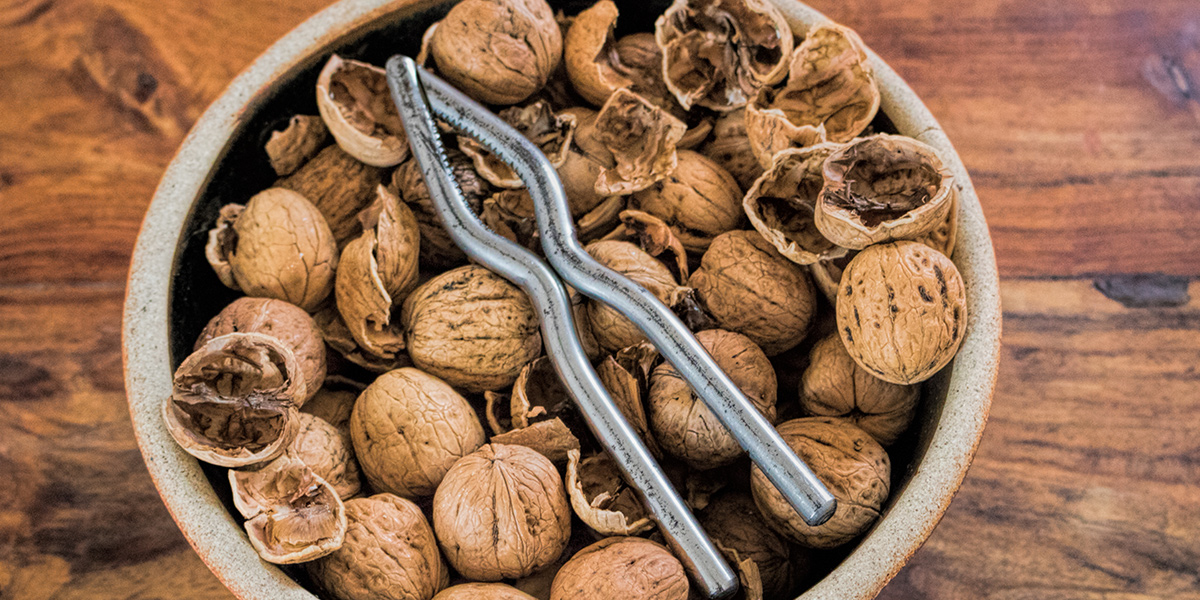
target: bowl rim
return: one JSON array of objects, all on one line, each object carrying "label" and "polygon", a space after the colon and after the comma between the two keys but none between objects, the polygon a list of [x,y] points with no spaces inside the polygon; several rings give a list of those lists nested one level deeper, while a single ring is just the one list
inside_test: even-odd
[{"label": "bowl rim", "polygon": [[[149,473],[174,521],[207,566],[234,595],[244,600],[315,600],[315,596],[274,566],[260,560],[237,523],[217,497],[196,460],[176,445],[159,417],[161,402],[171,391],[169,352],[170,281],[180,240],[198,198],[240,122],[274,83],[353,32],[368,29],[378,20],[439,4],[445,0],[341,0],[311,17],[268,48],[225,89],[196,122],[165,171],[144,218],[131,261],[124,308],[122,347],[126,389],[135,436]],[[990,407],[999,364],[1001,329],[1001,311],[996,263],[981,205],[959,156],[932,114],[905,82],[873,50],[867,50],[882,93],[881,109],[902,133],[936,147],[956,179],[960,194],[959,228],[954,256],[967,288],[970,328],[946,381],[946,403],[918,469],[876,526],[830,574],[800,596],[798,600],[866,600],[875,597],[931,534],[961,484],[981,438]],[[773,0],[795,31],[830,21],[826,16],[796,0]]]}]

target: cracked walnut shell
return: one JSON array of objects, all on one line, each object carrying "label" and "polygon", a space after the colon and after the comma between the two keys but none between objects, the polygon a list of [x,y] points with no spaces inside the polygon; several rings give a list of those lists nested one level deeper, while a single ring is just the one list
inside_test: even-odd
[{"label": "cracked walnut shell", "polygon": [[601,0],[576,16],[564,39],[564,62],[567,73],[576,91],[587,101],[597,106],[603,105],[613,93],[622,88],[628,88],[658,106],[672,112],[681,117],[684,112],[675,105],[675,101],[662,78],[662,55],[651,33],[635,33],[616,39],[614,35],[619,10],[611,0]]},{"label": "cracked walnut shell", "polygon": [[824,183],[823,168],[826,159],[841,147],[835,144],[824,143],[801,149],[787,149],[776,154],[770,167],[752,186],[743,200],[743,206],[752,226],[784,256],[798,264],[808,265],[845,256],[847,250],[826,239],[816,225],[816,207]]},{"label": "cracked walnut shell", "polygon": [[631,206],[663,219],[674,231],[686,249],[693,252],[704,252],[716,236],[739,227],[743,217],[741,190],[733,176],[715,162],[700,153],[682,149],[677,155],[677,168],[664,179],[633,195]]},{"label": "cracked walnut shell", "polygon": [[333,552],[343,544],[347,523],[344,506],[335,489],[297,456],[287,452],[260,469],[249,471],[230,470],[228,474],[234,505],[246,520],[244,526],[252,545],[264,560],[278,564],[290,564],[310,561]]},{"label": "cracked walnut shell", "polygon": [[613,458],[605,452],[581,460],[580,450],[569,450],[566,484],[569,499],[576,515],[589,527],[602,535],[635,535],[651,529],[654,524],[637,491],[626,484]]},{"label": "cracked walnut shell", "polygon": [[592,600],[687,600],[689,589],[688,580],[681,563],[664,547],[647,539],[635,537],[611,537],[599,541],[581,550],[565,563],[554,578],[550,600],[573,600],[581,598]]},{"label": "cracked walnut shell", "polygon": [[[496,114],[537,146],[555,168],[561,167],[567,160],[577,123],[575,115],[570,113],[556,113],[545,101],[537,101],[524,106],[515,106],[500,111]],[[495,186],[506,189],[524,189],[525,184],[509,165],[492,154],[473,138],[461,135],[457,137],[460,150],[472,158],[476,172]]]},{"label": "cracked walnut shell", "polygon": [[399,164],[408,156],[409,147],[402,123],[389,92],[384,69],[367,63],[343,58],[334,53],[319,74],[316,89],[318,109],[322,118],[339,147],[358,160],[370,166],[389,167]]},{"label": "cracked walnut shell", "polygon": [[800,394],[800,406],[805,415],[841,417],[857,425],[884,446],[893,445],[914,418],[920,390],[919,386],[894,384],[875,377],[857,364],[846,351],[838,335],[831,335],[816,343],[811,350],[809,364],[801,379]]},{"label": "cracked walnut shell", "polygon": [[677,145],[688,129],[683,122],[639,95],[623,88],[611,95],[588,128],[581,126],[577,134],[580,146],[590,155],[601,160],[601,168],[595,184],[596,193],[603,196],[622,195],[639,191],[668,176],[677,166]]}]

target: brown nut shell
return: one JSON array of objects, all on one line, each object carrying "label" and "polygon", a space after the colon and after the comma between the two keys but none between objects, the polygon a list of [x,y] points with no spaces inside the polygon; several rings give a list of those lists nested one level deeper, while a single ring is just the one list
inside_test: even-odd
[{"label": "brown nut shell", "polygon": [[361,489],[361,474],[355,455],[348,426],[339,428],[315,416],[302,412],[297,415],[300,425],[299,430],[288,451],[306,465],[319,477],[330,485],[341,499],[345,500],[358,494]]},{"label": "brown nut shell", "polygon": [[385,69],[360,61],[344,59],[334,53],[319,74],[316,89],[318,109],[323,120],[337,143],[344,151],[365,164],[378,167],[389,167],[399,164],[408,156],[409,150],[407,138],[387,85]]},{"label": "brown nut shell", "polygon": [[609,537],[582,549],[560,569],[554,580],[551,590],[551,600],[572,600],[582,598],[593,600],[687,600],[689,587],[687,577],[680,562],[664,547],[652,541],[636,537]]},{"label": "brown nut shell", "polygon": [[831,335],[816,343],[811,351],[809,365],[802,377],[800,391],[800,406],[805,415],[837,417],[843,418],[857,425],[885,447],[893,444],[906,429],[914,417],[921,388],[916,385],[898,385],[877,378],[858,365],[846,351],[839,336]]},{"label": "brown nut shell", "polygon": [[841,279],[837,300],[836,314],[839,333],[848,353],[861,366],[876,377],[896,384],[912,384],[926,380],[952,360],[962,342],[967,326],[966,294],[962,278],[956,266],[942,254],[923,244],[905,241],[870,246],[858,254],[847,267]]},{"label": "brown nut shell", "polygon": [[[677,302],[683,290],[677,283],[667,267],[632,243],[621,241],[599,241],[586,245],[586,251],[601,264],[623,275],[649,291],[670,308]],[[593,300],[589,300],[587,313],[592,332],[601,348],[612,351],[635,345],[646,340],[645,335],[630,321],[611,307]]]},{"label": "brown nut shell", "polygon": [[433,600],[537,600],[536,598],[508,585],[500,583],[464,583],[447,588],[436,595]]},{"label": "brown nut shell", "polygon": [[357,216],[375,199],[376,187],[384,181],[385,169],[364,164],[348,154],[336,144],[329,144],[322,149],[295,172],[288,176],[277,180],[274,186],[292,190],[302,195],[322,213],[334,236],[339,249],[361,233],[361,224]]},{"label": "brown nut shell", "polygon": [[348,525],[344,543],[337,551],[309,565],[309,572],[319,585],[339,600],[429,600],[448,584],[449,572],[439,553],[433,532],[419,507],[410,501],[392,494],[382,493],[369,497],[351,499],[345,503]]},{"label": "brown nut shell", "polygon": [[[753,563],[758,587],[758,598],[785,598],[794,590],[798,572],[803,569],[804,565],[795,564],[797,557],[788,542],[775,532],[763,519],[750,495],[743,492],[728,492],[717,495],[698,516],[702,526],[714,543],[734,565],[748,561]],[[751,597],[752,590],[747,589],[747,598]],[[743,587],[747,583],[743,576]]]},{"label": "brown nut shell", "polygon": [[273,131],[264,148],[271,166],[278,176],[283,177],[291,174],[316,155],[324,145],[329,135],[329,131],[319,116],[307,115],[294,115],[284,129]]},{"label": "brown nut shell", "polygon": [[651,355],[657,359],[658,352],[648,342],[620,351],[615,355],[606,357],[596,368],[597,374],[616,405],[633,429],[643,441],[652,455],[658,458],[662,458],[662,451],[650,430],[644,402],[648,392],[650,367],[653,359],[643,368],[638,363],[643,356]]},{"label": "brown nut shell", "polygon": [[302,412],[315,416],[339,428],[348,426],[354,403],[361,392],[366,386],[356,381],[337,376],[327,378],[324,386],[306,402],[302,408]]},{"label": "brown nut shell", "polygon": [[784,256],[798,264],[807,265],[844,256],[847,250],[826,239],[816,225],[815,218],[816,207],[824,183],[823,166],[826,159],[841,147],[835,144],[824,143],[801,149],[786,149],[776,154],[770,167],[750,188],[743,201],[743,208],[752,226]]},{"label": "brown nut shell", "polygon": [[597,115],[591,128],[581,128],[579,134],[581,147],[590,154],[601,159],[602,165],[595,187],[596,193],[603,196],[624,195],[639,191],[668,176],[677,166],[677,145],[687,131],[687,126],[680,120],[637,94],[623,88],[611,95]]},{"label": "brown nut shell", "polygon": [[609,454],[598,454],[581,460],[579,449],[568,452],[569,458],[566,479],[566,487],[571,505],[575,513],[586,525],[602,535],[635,535],[651,529],[654,524],[638,493],[624,482],[615,462]]},{"label": "brown nut shell", "polygon": [[[549,104],[543,101],[536,101],[524,106],[515,106],[499,111],[498,116],[536,145],[555,168],[561,167],[567,159],[577,122],[575,115],[568,113],[555,113]],[[476,140],[468,136],[457,136],[460,150],[471,157],[477,172],[495,186],[507,189],[519,189],[525,187],[524,183],[508,164],[489,152]]]},{"label": "brown nut shell", "polygon": [[[421,236],[420,249],[420,265],[425,268],[446,269],[466,263],[467,256],[450,238],[435,207],[427,185],[415,160],[409,160],[400,165],[392,174],[392,187],[413,212],[417,219]],[[464,196],[474,212],[479,213],[484,199],[492,195],[493,188],[475,169],[471,158],[457,149],[448,149],[446,153],[451,172]]]},{"label": "brown nut shell", "polygon": [[611,0],[601,0],[576,16],[564,39],[564,63],[569,77],[577,92],[589,102],[598,106],[603,104],[614,91],[633,85],[633,80],[623,73],[619,63],[614,64],[615,44],[614,31],[619,12],[617,7]]},{"label": "brown nut shell", "polygon": [[[605,236],[606,240],[616,239],[637,242],[640,248],[653,257],[659,257],[664,253],[669,252],[677,272],[681,280],[686,280],[689,273],[686,250],[672,228],[661,218],[639,210],[625,210],[620,213],[621,226]],[[667,257],[659,259],[665,261]]]},{"label": "brown nut shell", "polygon": [[865,531],[876,521],[889,494],[890,478],[890,460],[885,450],[865,432],[844,420],[825,417],[812,417],[791,420],[776,427],[784,440],[809,467],[836,498],[837,506],[833,516],[822,525],[809,526],[775,488],[757,466],[752,467],[751,488],[757,507],[772,528],[800,544],[812,548],[833,548],[849,542]]},{"label": "brown nut shell", "polygon": [[479,581],[497,581],[501,579],[523,577],[549,565],[559,558],[570,536],[571,514],[561,477],[551,462],[537,451],[521,446],[488,443],[474,453],[460,459],[448,473],[434,496],[433,509],[434,528],[446,558],[464,577]]},{"label": "brown nut shell", "polygon": [[714,237],[739,226],[744,215],[741,206],[742,192],[733,176],[715,162],[701,154],[688,150],[682,150],[677,153],[677,167],[670,176],[633,195],[631,206],[663,219],[675,231],[686,250],[701,253],[706,250]]},{"label": "brown nut shell", "polygon": [[567,463],[570,451],[580,451],[580,444],[579,440],[559,416],[550,419],[533,423],[526,427],[492,435],[490,443],[526,446],[538,452],[556,464]]},{"label": "brown nut shell", "polygon": [[244,526],[252,545],[264,560],[278,564],[290,564],[310,561],[329,554],[342,546],[347,528],[347,519],[343,504],[334,488],[297,456],[287,453],[275,459],[260,469],[249,471],[230,470],[228,474],[234,505],[246,520]]}]

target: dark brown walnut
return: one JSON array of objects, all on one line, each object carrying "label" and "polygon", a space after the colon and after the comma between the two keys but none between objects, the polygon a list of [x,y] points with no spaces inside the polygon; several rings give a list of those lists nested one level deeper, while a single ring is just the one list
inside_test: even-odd
[{"label": "dark brown walnut", "polygon": [[[646,289],[667,306],[672,307],[678,302],[684,289],[679,286],[666,266],[633,244],[621,241],[598,241],[587,245],[585,249],[594,259]],[[634,345],[646,340],[645,335],[630,321],[611,307],[593,300],[588,300],[588,319],[592,332],[601,348],[610,352]]]},{"label": "dark brown walnut", "polygon": [[349,154],[365,164],[380,167],[389,167],[401,163],[409,154],[408,141],[388,88],[384,69],[363,62],[342,58],[334,53],[319,74],[316,89],[317,105],[322,118],[338,145]]},{"label": "dark brown walnut", "polygon": [[848,353],[861,366],[876,377],[896,384],[913,384],[926,380],[952,360],[961,344],[967,328],[966,292],[961,275],[953,263],[941,253],[917,242],[900,241],[868,247],[858,254],[847,267],[841,279],[836,306],[838,331]]},{"label": "dark brown walnut", "polygon": [[248,333],[259,333],[274,337],[288,347],[296,359],[306,387],[306,397],[296,399],[296,404],[303,404],[320,390],[326,375],[326,351],[323,338],[315,322],[305,311],[290,303],[275,299],[242,297],[232,302],[208,322],[194,345],[193,350],[198,350],[214,338],[235,332]]},{"label": "dark brown walnut", "polygon": [[696,105],[719,111],[729,111],[742,106],[763,86],[773,85],[784,78],[793,48],[793,33],[779,9],[768,0],[676,0],[655,23],[656,39],[664,54],[663,71],[666,84],[686,110]]},{"label": "dark brown walnut", "polygon": [[723,328],[746,335],[771,357],[797,345],[805,336],[816,306],[814,290],[804,270],[781,255],[755,231],[734,231],[717,236],[701,260],[701,266],[691,276],[688,285],[696,290],[697,295],[711,317]]},{"label": "dark brown walnut", "polygon": [[[658,355],[657,351],[648,342],[622,350],[613,355],[606,357],[596,368],[598,376],[620,411],[656,459],[662,457],[662,451],[650,430],[645,408],[645,399],[648,393],[650,369]],[[642,361],[643,357],[651,360]]]},{"label": "dark brown walnut", "polygon": [[507,239],[535,251],[540,249],[540,238],[537,228],[535,209],[532,198],[526,189],[514,190],[505,188],[483,202],[481,219],[489,229]]},{"label": "dark brown walnut", "polygon": [[365,386],[359,382],[339,376],[331,376],[325,379],[325,385],[302,406],[302,412],[315,416],[339,428],[347,426],[355,401]]},{"label": "dark brown walnut", "polygon": [[661,218],[673,229],[687,250],[695,252],[704,252],[715,236],[738,227],[744,216],[741,208],[742,192],[734,178],[717,163],[697,152],[682,149],[678,154],[677,168],[664,179],[633,195],[631,206]]},{"label": "dark brown walnut", "polygon": [[[427,186],[415,160],[411,160],[401,164],[392,174],[392,184],[397,194],[413,211],[419,224],[421,238],[420,247],[420,263],[424,268],[444,269],[463,264],[467,261],[466,255],[450,238],[435,208]],[[470,157],[455,149],[447,150],[447,158],[451,171],[473,212],[479,213],[484,199],[492,195],[492,186],[476,172]]]},{"label": "dark brown walnut", "polygon": [[654,524],[637,491],[625,483],[615,462],[608,454],[602,453],[581,460],[581,453],[577,450],[569,451],[569,460],[566,477],[566,489],[574,512],[586,525],[602,535],[635,535],[651,529]]},{"label": "dark brown walnut", "polygon": [[[757,509],[751,496],[742,492],[727,492],[718,495],[699,515],[700,523],[713,542],[733,564],[737,565],[747,560],[754,562],[760,588],[757,593],[758,598],[774,599],[789,598],[795,587],[798,572],[805,566],[795,564],[795,556],[789,543],[778,535],[763,519]],[[747,599],[755,595],[754,590],[745,590]]]},{"label": "dark brown walnut", "polygon": [[[498,116],[535,144],[555,168],[561,167],[567,159],[576,126],[576,117],[569,113],[555,113],[549,104],[543,101],[536,101],[524,106],[512,107],[499,111]],[[523,188],[524,184],[518,175],[506,164],[471,137],[459,135],[458,142],[460,150],[472,158],[476,171],[493,185],[507,189]]]},{"label": "dark brown walnut", "polygon": [[[605,236],[604,240],[620,240],[637,242],[640,248],[648,254],[657,258],[669,251],[671,259],[668,264],[674,263],[679,280],[686,280],[689,273],[688,259],[685,247],[676,235],[674,230],[661,218],[639,210],[625,210],[620,213],[621,226]],[[667,257],[663,257],[659,260],[668,261]]]},{"label": "dark brown walnut", "polygon": [[429,600],[448,584],[449,572],[439,553],[436,540],[428,522],[418,506],[406,499],[382,492],[371,497],[351,499],[345,503],[348,524],[344,544],[337,551],[309,565],[309,573],[316,582],[338,600]]},{"label": "dark brown walnut", "polygon": [[384,180],[385,170],[367,165],[350,156],[335,143],[325,147],[295,172],[276,181],[275,186],[292,190],[300,194],[313,203],[325,218],[340,248],[361,233],[361,225],[358,219],[359,213],[374,200],[376,187]]},{"label": "dark brown walnut", "polygon": [[[695,469],[706,470],[730,464],[745,454],[744,450],[670,363],[663,362],[651,374],[647,406],[650,425],[656,440],[667,453],[682,460]],[[696,339],[751,402],[770,422],[774,423],[776,414],[777,384],[774,369],[767,357],[757,345],[744,335],[719,329],[697,332]]]},{"label": "dark brown walnut", "polygon": [[526,294],[504,279],[484,268],[471,265],[445,272],[422,285],[405,300],[402,315],[407,337],[408,352],[416,366],[445,380],[453,386],[472,392],[500,389],[513,383],[522,368],[541,353],[541,338],[538,319]]},{"label": "dark brown walnut", "polygon": [[379,185],[375,202],[360,215],[363,227],[362,235],[347,245],[342,253],[335,283],[336,306],[347,328],[357,344],[366,353],[384,360],[393,359],[404,347],[403,333],[393,312],[417,283],[420,234],[418,222],[413,212],[385,187]]},{"label": "dark brown walnut", "polygon": [[745,108],[722,114],[714,123],[711,138],[698,151],[711,159],[731,174],[743,190],[748,190],[754,182],[764,171],[754,154],[747,135],[745,120]]},{"label": "dark brown walnut", "polygon": [[679,117],[684,116],[662,78],[662,55],[651,33],[636,33],[617,39],[614,35],[619,10],[611,0],[603,0],[578,14],[564,39],[564,61],[567,73],[574,87],[584,99],[597,106],[603,105],[613,93],[622,88],[627,88]]},{"label": "dark brown walnut", "polygon": [[688,598],[689,584],[681,563],[664,547],[652,541],[636,537],[609,537],[586,547],[569,560],[557,573],[551,589],[550,600],[571,600],[582,598],[593,600],[684,600]]},{"label": "dark brown walnut", "polygon": [[864,431],[844,420],[826,417],[809,417],[789,421],[778,426],[778,431],[788,445],[810,468],[836,498],[837,504],[834,516],[819,526],[809,526],[775,488],[757,466],[752,467],[751,488],[758,510],[775,531],[806,547],[817,548],[832,548],[845,544],[864,532],[876,521],[889,494],[890,462],[886,451]]},{"label": "dark brown walnut", "polygon": [[800,407],[806,415],[840,417],[857,425],[884,446],[892,445],[906,429],[913,419],[919,397],[920,387],[916,385],[898,385],[877,378],[858,365],[846,351],[839,336],[832,335],[817,342],[810,354],[810,363],[803,376],[800,389]]},{"label": "dark brown walnut", "polygon": [[342,546],[347,528],[347,519],[344,506],[334,488],[322,478],[299,457],[289,452],[275,459],[260,469],[249,471],[230,470],[228,474],[234,505],[246,520],[244,526],[252,545],[264,560],[278,564],[290,564],[310,561],[332,553]]},{"label": "dark brown walnut", "polygon": [[466,0],[454,6],[433,32],[428,48],[439,74],[467,94],[484,103],[509,105],[521,102],[543,87],[562,59],[562,33],[548,4],[543,0]]},{"label": "dark brown walnut", "polygon": [[319,477],[330,485],[341,499],[347,499],[358,494],[361,489],[360,471],[355,455],[348,426],[337,427],[322,419],[303,412],[297,415],[300,425],[298,433],[288,449],[288,453],[296,457],[306,465]]},{"label": "dark brown walnut", "polygon": [[168,431],[184,450],[199,460],[225,467],[245,467],[265,463],[283,452],[299,430],[298,400],[308,397],[306,387],[293,352],[285,344],[273,337],[258,333],[231,333],[212,339],[187,357],[174,374],[172,394],[164,402],[164,417]]},{"label": "dark brown walnut", "polygon": [[356,401],[350,422],[353,445],[364,474],[374,489],[412,498],[428,496],[434,493],[446,474],[458,459],[473,452],[485,442],[485,435],[478,417],[467,400],[440,379],[414,368],[402,368],[380,375]]},{"label": "dark brown walnut", "polygon": [[319,116],[307,115],[294,115],[284,129],[273,131],[265,145],[265,151],[272,167],[278,176],[283,177],[291,174],[316,155],[324,145],[329,135],[329,131]]},{"label": "dark brown walnut", "polygon": [[497,583],[464,583],[447,588],[436,595],[433,600],[538,600],[532,596],[505,584]]},{"label": "dark brown walnut", "polygon": [[490,581],[524,577],[555,562],[566,546],[571,530],[571,514],[561,477],[551,462],[538,452],[520,445],[488,444],[458,461],[446,476],[434,497],[433,510],[434,528],[446,558],[459,573],[471,580]]},{"label": "dark brown walnut", "polygon": [[770,167],[750,188],[743,201],[743,208],[752,226],[784,256],[798,264],[807,265],[844,256],[847,250],[826,239],[816,225],[815,210],[824,182],[822,168],[826,159],[841,147],[835,144],[822,143],[802,149],[787,149],[776,154]]},{"label": "dark brown walnut", "polygon": [[848,248],[861,249],[869,245],[901,239],[912,239],[929,233],[945,223],[957,193],[952,176],[932,147],[908,137],[878,134],[851,143],[829,156],[823,167],[824,183],[816,209],[816,225],[824,236],[832,242]]},{"label": "dark brown walnut", "polygon": [[624,88],[612,94],[600,110],[590,128],[581,127],[578,133],[581,147],[592,157],[600,160],[601,168],[595,184],[596,193],[603,196],[622,195],[639,191],[664,178],[676,169],[677,161],[676,147],[688,128],[677,118],[638,95]]},{"label": "dark brown walnut", "polygon": [[306,310],[315,310],[332,290],[338,261],[337,247],[331,231],[320,212],[300,194],[281,188],[270,188],[255,195],[245,205],[229,204],[222,208],[215,227],[209,232],[206,257],[223,283],[250,296],[274,298],[290,302]]},{"label": "dark brown walnut", "polygon": [[313,318],[328,346],[347,361],[375,373],[383,373],[394,369],[413,365],[408,355],[402,352],[397,352],[390,358],[384,358],[363,349],[354,338],[349,328],[341,316],[334,302],[328,302],[313,314]]},{"label": "dark brown walnut", "polygon": [[565,424],[562,418],[556,417],[547,420],[535,422],[523,428],[512,430],[492,436],[489,442],[493,443],[525,446],[538,452],[556,464],[567,463],[570,451],[580,451],[580,441]]}]

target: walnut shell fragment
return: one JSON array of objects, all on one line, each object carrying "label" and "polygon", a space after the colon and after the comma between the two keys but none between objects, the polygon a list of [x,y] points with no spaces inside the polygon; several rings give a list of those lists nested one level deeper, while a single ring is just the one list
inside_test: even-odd
[{"label": "walnut shell fragment", "polygon": [[657,350],[647,342],[622,350],[611,356],[606,357],[596,368],[597,374],[617,406],[634,430],[643,441],[652,455],[658,458],[662,458],[662,451],[651,432],[645,408],[645,399],[649,391],[649,377],[653,362],[658,356]]},{"label": "walnut shell fragment", "polygon": [[[568,113],[555,113],[547,102],[536,101],[527,105],[510,107],[500,111],[497,115],[536,145],[555,168],[561,167],[567,159],[577,123],[575,115]],[[510,166],[491,153],[472,137],[459,135],[458,140],[460,150],[472,158],[476,171],[493,185],[506,189],[517,189],[525,187],[523,182]]]},{"label": "walnut shell fragment", "polygon": [[700,253],[706,250],[715,236],[738,227],[743,218],[741,189],[734,178],[718,164],[701,154],[687,149],[677,152],[677,167],[668,177],[634,194],[631,206],[663,219],[675,232],[687,250]]},{"label": "walnut shell fragment", "polygon": [[581,598],[592,600],[684,600],[688,598],[689,584],[681,563],[664,547],[652,541],[636,537],[609,537],[586,547],[564,564],[554,579],[550,600],[571,600]]},{"label": "walnut shell fragment", "polygon": [[307,115],[295,115],[289,121],[285,129],[273,131],[265,146],[265,151],[272,167],[278,176],[283,177],[291,174],[316,155],[324,145],[329,135],[329,131],[319,116]]},{"label": "walnut shell fragment", "polygon": [[561,418],[555,417],[550,419],[533,423],[526,427],[509,431],[492,436],[489,442],[499,444],[519,445],[533,449],[555,463],[567,463],[570,452],[578,452],[580,448],[580,441],[567,426]]},{"label": "walnut shell fragment", "polygon": [[804,546],[814,548],[832,548],[847,543],[865,531],[876,521],[889,494],[890,478],[890,460],[885,450],[865,432],[845,420],[823,417],[812,417],[791,420],[778,426],[777,430],[789,446],[813,471],[835,497],[838,503],[834,515],[818,527],[808,525],[775,488],[757,466],[752,468],[751,487],[757,507],[772,528]]},{"label": "walnut shell fragment", "polygon": [[767,0],[676,0],[655,23],[656,39],[664,54],[663,69],[665,83],[685,109],[698,105],[720,111],[729,111],[745,105],[759,88],[779,82],[785,75],[794,44],[793,33],[784,16],[776,6]]},{"label": "walnut shell fragment", "polygon": [[770,167],[752,186],[743,200],[743,206],[752,226],[784,256],[798,264],[809,265],[822,260],[831,260],[845,255],[847,250],[826,239],[816,225],[815,218],[816,206],[824,183],[823,164],[828,157],[841,147],[835,144],[823,143],[808,148],[784,150],[776,154]]},{"label": "walnut shell fragment", "polygon": [[297,399],[306,398],[307,392],[295,356],[288,347],[274,337],[257,333],[232,333],[212,339],[186,358],[174,374],[172,392],[163,405],[167,430],[185,451],[202,461],[225,467],[245,467],[263,463],[281,454],[292,441],[299,429]]},{"label": "walnut shell fragment", "polygon": [[[435,207],[427,185],[415,160],[409,160],[400,165],[392,174],[392,184],[398,196],[413,210],[420,227],[420,264],[427,268],[445,269],[467,263],[467,256],[451,239]],[[451,172],[473,212],[479,213],[484,199],[492,195],[493,187],[477,173],[470,157],[456,149],[448,149],[446,153]]]},{"label": "walnut shell fragment", "polygon": [[568,391],[559,378],[549,358],[544,355],[527,363],[521,370],[513,384],[510,405],[511,424],[513,428],[519,429],[528,427],[537,420],[573,415],[574,407]]},{"label": "walnut shell fragment", "polygon": [[817,206],[816,224],[823,235],[833,243],[849,248],[862,249],[869,245],[901,239],[912,239],[931,232],[945,223],[957,195],[952,176],[932,147],[909,137],[879,134],[853,142],[829,156],[823,167],[824,183]]},{"label": "walnut shell fragment", "polygon": [[246,520],[244,526],[252,545],[264,560],[278,564],[290,564],[310,561],[331,553],[343,545],[347,524],[344,506],[335,489],[295,455],[288,453],[273,460],[261,469],[250,471],[230,470],[228,475],[235,506]]},{"label": "walnut shell fragment", "polygon": [[629,241],[636,241],[641,249],[656,258],[668,251],[673,258],[673,263],[680,280],[686,280],[689,274],[686,249],[673,230],[663,219],[639,210],[623,210],[619,216],[622,225],[603,238],[609,240],[615,239]]},{"label": "walnut shell fragment", "polygon": [[540,250],[540,236],[537,228],[536,215],[532,198],[526,189],[515,190],[511,189],[503,189],[484,201],[480,218],[489,229],[511,241],[535,251]]},{"label": "walnut shell fragment", "polygon": [[966,292],[962,278],[956,266],[942,254],[923,244],[906,240],[867,247],[851,261],[842,277],[837,299],[836,315],[839,333],[848,353],[859,365],[880,379],[897,384],[912,384],[926,380],[952,360],[962,342],[967,326]]},{"label": "walnut shell fragment", "polygon": [[[713,542],[740,571],[747,570],[741,564],[749,560],[754,566],[754,583],[758,585],[757,598],[785,598],[794,590],[798,572],[804,565],[797,565],[792,547],[765,522],[757,509],[751,496],[741,492],[729,492],[718,495],[699,515],[700,523]],[[746,589],[747,600],[755,595],[752,589]],[[741,572],[744,589],[747,583],[745,574]]]},{"label": "walnut shell fragment", "polygon": [[345,500],[358,494],[361,489],[360,471],[355,455],[348,426],[338,427],[315,416],[302,412],[297,415],[300,425],[298,433],[287,451],[300,460],[312,470],[314,474],[329,484],[341,499]]},{"label": "walnut shell fragment", "polygon": [[676,147],[688,127],[680,120],[636,94],[624,88],[612,94],[596,116],[590,130],[581,128],[578,135],[584,138],[580,142],[595,156],[601,158],[602,164],[595,186],[596,193],[603,196],[622,195],[639,191],[664,178],[676,169],[677,161]]},{"label": "walnut shell fragment", "polygon": [[569,459],[566,476],[566,489],[574,512],[587,525],[601,535],[635,535],[651,529],[654,524],[638,493],[623,480],[615,462],[609,455],[602,453],[580,460],[581,452],[572,449],[569,453]]},{"label": "walnut shell fragment", "polygon": [[548,459],[534,450],[521,446],[488,443],[475,452],[459,460],[448,473],[434,496],[433,515],[434,528],[446,558],[463,576],[476,581],[497,581],[501,579],[523,577],[549,565],[559,558],[570,536],[571,514],[561,477]]},{"label": "walnut shell fragment", "polygon": [[662,79],[662,55],[651,33],[635,33],[616,40],[614,34],[619,10],[611,0],[601,0],[576,16],[564,39],[564,62],[567,73],[576,91],[589,102],[597,106],[603,105],[613,93],[622,88],[627,88],[668,111],[675,102]]},{"label": "walnut shell fragment", "polygon": [[230,204],[222,208],[215,227],[209,233],[205,256],[223,283],[250,296],[274,298],[287,301],[309,311],[316,309],[332,290],[338,261],[337,246],[330,228],[317,208],[298,193],[282,188],[269,188],[253,196],[245,206]]},{"label": "walnut shell fragment", "polygon": [[537,600],[537,599],[513,587],[500,583],[464,583],[447,588],[434,596],[434,600]]},{"label": "walnut shell fragment", "polygon": [[344,59],[334,53],[319,74],[316,89],[318,109],[323,120],[339,146],[346,152],[365,164],[378,167],[389,167],[401,163],[408,155],[409,147],[402,123],[391,97],[384,69],[360,61]]},{"label": "walnut shell fragment", "polygon": [[334,303],[328,303],[313,314],[313,318],[328,346],[347,361],[374,373],[384,373],[391,370],[412,365],[410,358],[404,352],[397,352],[390,358],[383,358],[363,349],[354,338]]},{"label": "walnut shell fragment", "polygon": [[[666,266],[633,244],[621,241],[599,241],[586,245],[585,250],[601,264],[628,278],[649,291],[670,308],[677,303],[685,289],[680,287]],[[588,318],[592,332],[600,346],[605,350],[612,351],[635,345],[646,340],[645,335],[632,322],[610,307],[597,301],[588,299]]]},{"label": "walnut shell fragment", "polygon": [[698,150],[722,167],[732,175],[741,189],[748,190],[765,170],[759,163],[750,145],[745,122],[745,108],[722,114],[714,123],[711,139]]}]

